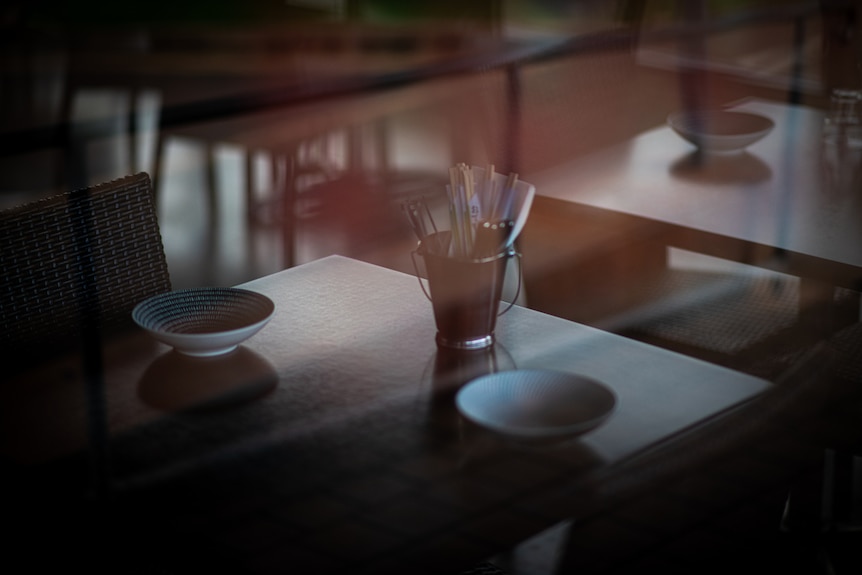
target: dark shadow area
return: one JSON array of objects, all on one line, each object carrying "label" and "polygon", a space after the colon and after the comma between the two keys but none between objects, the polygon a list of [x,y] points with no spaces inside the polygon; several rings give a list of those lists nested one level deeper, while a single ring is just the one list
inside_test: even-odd
[{"label": "dark shadow area", "polygon": [[269,361],[246,347],[241,346],[234,351],[224,356],[201,358],[186,356],[174,351],[162,355],[151,364],[142,377],[138,385],[138,395],[143,402],[157,409],[172,412],[195,412],[222,409],[257,399],[276,388],[278,377]]}]

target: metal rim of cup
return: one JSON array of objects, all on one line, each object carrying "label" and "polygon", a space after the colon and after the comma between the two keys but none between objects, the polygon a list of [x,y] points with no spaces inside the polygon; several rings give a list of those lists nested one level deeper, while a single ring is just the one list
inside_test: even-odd
[{"label": "metal rim of cup", "polygon": [[436,335],[436,343],[440,346],[452,349],[465,350],[475,350],[484,349],[490,347],[494,344],[494,333],[474,338],[463,340],[461,339],[457,340],[447,339],[438,331]]},{"label": "metal rim of cup", "polygon": [[460,257],[438,254],[428,250],[426,245],[421,240],[417,246],[416,253],[422,257],[429,256],[457,261],[465,263],[488,263],[506,257],[512,257],[518,254],[513,246],[506,246],[499,252],[493,255],[479,258],[465,257]]}]

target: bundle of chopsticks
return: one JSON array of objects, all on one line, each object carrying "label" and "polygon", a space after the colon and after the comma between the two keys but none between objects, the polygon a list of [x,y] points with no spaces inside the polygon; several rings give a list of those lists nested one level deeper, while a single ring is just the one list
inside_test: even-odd
[{"label": "bundle of chopsticks", "polygon": [[502,188],[496,183],[494,164],[487,165],[481,178],[476,178],[471,167],[461,162],[449,169],[450,184],[447,189],[449,204],[449,212],[452,235],[450,251],[454,257],[471,257],[478,258],[496,255],[504,247],[513,223],[510,217],[518,175],[511,172]]},{"label": "bundle of chopsticks", "polygon": [[[447,188],[448,209],[451,233],[447,236],[435,235],[435,241],[447,241],[448,245],[434,245],[435,252],[458,258],[480,258],[491,257],[500,253],[513,241],[515,197],[518,175],[511,172],[501,186],[502,177],[498,179],[493,164],[489,164],[481,174],[475,174],[472,168],[462,162],[449,169],[449,184]],[[415,234],[421,240],[438,230],[424,201],[419,199],[409,201],[403,205]]]}]

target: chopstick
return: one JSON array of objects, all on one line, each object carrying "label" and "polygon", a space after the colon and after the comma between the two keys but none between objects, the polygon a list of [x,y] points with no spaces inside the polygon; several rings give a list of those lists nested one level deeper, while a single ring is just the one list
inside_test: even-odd
[{"label": "chopstick", "polygon": [[449,191],[451,228],[453,237],[453,245],[456,257],[466,257],[472,252],[474,242],[473,213],[471,202],[475,195],[474,181],[471,168],[462,163],[450,168],[450,187]]}]

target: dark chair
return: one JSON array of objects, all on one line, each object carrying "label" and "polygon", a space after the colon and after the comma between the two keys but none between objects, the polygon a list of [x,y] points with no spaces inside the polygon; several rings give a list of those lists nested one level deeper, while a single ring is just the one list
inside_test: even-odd
[{"label": "dark chair", "polygon": [[172,289],[157,219],[149,175],[144,172],[109,182],[57,195],[0,212],[0,269],[4,270],[0,290],[0,345],[9,360],[7,366],[27,365],[58,353],[79,349],[87,329],[104,337],[131,326],[130,310],[143,298]]},{"label": "dark chair", "polygon": [[524,265],[526,299],[529,307],[774,381],[799,355],[817,341],[846,326],[861,295],[849,289],[834,289],[830,325],[812,329],[812,322],[827,318],[824,293],[812,298],[799,278],[746,266],[702,260],[699,256],[675,261],[666,248],[669,242],[662,225],[538,196],[532,207],[530,217],[520,239]]},{"label": "dark chair", "polygon": [[[804,288],[798,279],[780,274],[756,274],[709,270],[669,268],[659,277],[642,284],[645,303],[597,325],[629,337],[768,379],[773,381],[813,344],[845,327],[858,307],[860,294],[852,290],[835,288],[830,304],[824,298],[818,309],[807,303]],[[831,312],[823,308],[831,304]]]}]

